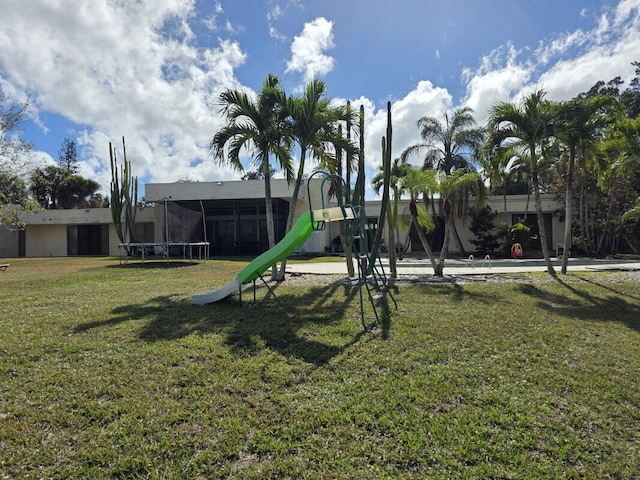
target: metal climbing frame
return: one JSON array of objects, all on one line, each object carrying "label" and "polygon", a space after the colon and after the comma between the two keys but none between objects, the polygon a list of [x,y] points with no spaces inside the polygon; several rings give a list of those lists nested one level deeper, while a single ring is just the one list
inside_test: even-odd
[{"label": "metal climbing frame", "polygon": [[[358,284],[361,320],[364,329],[368,330],[385,321],[391,316],[391,306],[397,311],[397,303],[389,288],[388,281],[377,247],[374,241],[374,228],[368,221],[364,208],[358,205],[352,205],[349,189],[341,176],[335,175],[322,171],[318,171],[311,175],[307,183],[309,206],[312,216],[314,230],[325,230],[326,222],[339,221],[344,221],[346,226],[345,231],[352,246],[353,257],[357,260],[358,270],[358,277],[350,280]],[[322,176],[321,189],[321,204],[319,209],[314,209],[312,197],[310,190],[312,184],[311,179],[315,176]],[[375,316],[375,323],[368,324],[365,318],[365,292]],[[337,206],[329,207],[326,202],[325,192],[337,200]]]}]

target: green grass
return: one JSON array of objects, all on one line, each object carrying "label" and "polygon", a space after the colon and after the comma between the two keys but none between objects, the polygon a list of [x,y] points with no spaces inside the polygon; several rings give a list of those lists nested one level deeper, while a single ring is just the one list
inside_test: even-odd
[{"label": "green grass", "polygon": [[151,262],[121,266],[113,259],[76,258],[72,259],[9,259],[10,267],[0,278],[0,478],[308,478],[313,479],[430,478],[535,478],[640,479],[640,289],[620,274],[571,275],[556,283],[536,274],[530,282],[396,286],[399,308],[386,327],[374,333],[361,331],[357,291],[342,284],[276,287],[282,307],[258,288],[258,302],[239,305],[236,299],[204,307],[190,306],[190,296],[223,285],[239,271],[241,262],[219,261],[190,265]]}]

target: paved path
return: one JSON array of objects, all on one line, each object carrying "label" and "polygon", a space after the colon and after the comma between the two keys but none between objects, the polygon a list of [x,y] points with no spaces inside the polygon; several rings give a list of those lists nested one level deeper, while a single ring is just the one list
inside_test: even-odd
[{"label": "paved path", "polygon": [[[480,275],[510,273],[521,273],[542,272],[546,271],[543,260],[526,260],[498,259],[485,261],[478,259],[473,261],[465,260],[447,259],[445,263],[444,275]],[[569,258],[568,272],[607,270],[640,270],[640,262],[608,259],[577,259]],[[287,263],[287,271],[291,273],[324,274],[340,274],[347,275],[346,262],[328,262],[324,263]],[[425,259],[418,259],[408,258],[397,262],[398,275],[433,275],[433,270],[429,261]],[[561,267],[561,260],[553,259],[554,268],[559,272]],[[384,267],[388,269],[388,259],[383,259]]]}]

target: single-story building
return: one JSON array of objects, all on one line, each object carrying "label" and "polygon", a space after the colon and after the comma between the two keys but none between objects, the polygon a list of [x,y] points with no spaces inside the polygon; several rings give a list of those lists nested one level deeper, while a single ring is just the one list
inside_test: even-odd
[{"label": "single-story building", "polygon": [[[145,199],[148,206],[136,208],[135,242],[209,242],[211,256],[254,256],[268,249],[264,195],[264,181],[260,180],[239,181],[155,183],[145,185]],[[15,232],[0,228],[0,257],[37,257],[91,255],[107,255],[116,256],[121,253],[120,244],[109,208],[91,209],[45,210],[20,216],[26,225],[25,231]],[[304,184],[300,190],[297,202],[292,206],[292,189],[284,179],[272,180],[271,192],[276,239],[281,239],[285,235],[286,220],[290,208],[294,208],[294,219],[311,209],[335,206],[335,198],[322,191],[322,181],[314,176],[310,185]],[[537,231],[533,199],[523,195],[510,195],[505,215],[503,197],[489,197],[489,203],[498,214],[496,223],[505,222],[514,223],[527,211],[532,230]],[[563,241],[564,231],[562,203],[553,195],[543,195],[544,220],[549,236],[548,242],[551,249]],[[338,251],[339,223],[330,223],[325,230],[315,232],[299,251],[309,253],[322,253]],[[466,252],[472,252],[476,249],[471,242],[474,236],[470,229],[470,216],[456,217],[456,226]],[[421,252],[422,247],[415,232],[401,232],[399,241],[410,252]],[[380,210],[381,201],[366,201],[366,214],[375,226]],[[442,225],[430,236],[432,249],[438,252],[442,241]],[[408,201],[402,200],[399,207],[399,215],[408,215]],[[453,241],[449,248],[454,256],[458,247]],[[384,235],[388,245],[388,234]]]}]

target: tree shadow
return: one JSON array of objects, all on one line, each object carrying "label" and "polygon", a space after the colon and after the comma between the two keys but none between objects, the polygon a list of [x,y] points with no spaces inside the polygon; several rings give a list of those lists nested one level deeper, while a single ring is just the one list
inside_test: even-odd
[{"label": "tree shadow", "polygon": [[144,303],[121,306],[113,309],[111,318],[99,321],[85,323],[75,327],[74,332],[79,333],[98,328],[113,326],[130,321],[144,320],[137,336],[147,342],[173,341],[194,334],[202,335],[211,334],[224,335],[225,345],[235,354],[251,354],[263,348],[269,348],[285,356],[295,357],[312,364],[323,365],[358,341],[365,332],[361,330],[341,343],[335,344],[325,343],[314,338],[313,329],[305,328],[310,325],[337,326],[353,309],[350,304],[357,301],[357,288],[337,282],[329,285],[312,287],[301,294],[275,286],[274,291],[283,290],[279,296],[280,304],[273,299],[264,287],[257,288],[261,298],[254,303],[243,300],[242,306],[236,296],[214,304],[203,306],[192,305],[188,299],[172,296],[161,296],[150,299]]},{"label": "tree shadow", "polygon": [[633,295],[614,288],[609,284],[605,285],[597,282],[589,278],[578,276],[572,278],[574,278],[581,281],[601,288],[609,291],[615,294],[637,300],[640,300],[640,295]]},{"label": "tree shadow", "polygon": [[[458,302],[464,300],[471,300],[487,304],[497,301],[498,295],[492,295],[473,289],[466,288],[467,284],[466,281],[459,282],[455,277],[446,277],[434,281],[432,277],[428,277],[430,281],[426,282],[415,282],[413,287],[423,292],[426,297],[431,296],[450,296],[452,302]],[[476,285],[482,282],[474,282],[473,285]]]},{"label": "tree shadow", "polygon": [[171,261],[167,262],[166,260],[158,259],[146,260],[142,262],[139,259],[126,263],[115,264],[106,266],[106,268],[131,269],[175,269],[185,267],[197,266],[201,262],[197,261]]},{"label": "tree shadow", "polygon": [[[586,280],[586,284],[599,286],[602,290],[602,295],[594,295],[581,287],[580,283],[576,286],[561,279],[556,279],[557,285],[561,286],[563,290],[552,292],[548,290],[543,290],[532,284],[519,284],[518,288],[522,293],[536,298],[538,307],[551,313],[569,318],[578,318],[584,320],[607,322],[617,322],[623,324],[629,328],[640,331],[640,303],[632,301],[640,298],[617,290],[609,286]],[[581,280],[584,278],[575,277]]]}]

